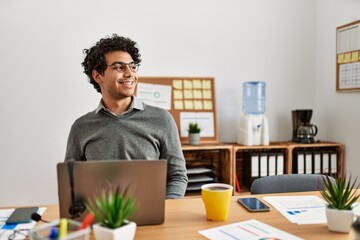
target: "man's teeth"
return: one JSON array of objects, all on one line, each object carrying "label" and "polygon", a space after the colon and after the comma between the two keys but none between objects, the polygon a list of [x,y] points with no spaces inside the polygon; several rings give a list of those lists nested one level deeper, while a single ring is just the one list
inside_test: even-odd
[{"label": "man's teeth", "polygon": [[120,84],[127,85],[131,85],[135,82],[133,81],[122,81],[124,82],[120,82]]}]

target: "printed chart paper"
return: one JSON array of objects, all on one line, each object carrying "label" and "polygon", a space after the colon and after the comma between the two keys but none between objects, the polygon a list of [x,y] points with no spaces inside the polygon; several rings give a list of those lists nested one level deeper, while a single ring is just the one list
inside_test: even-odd
[{"label": "printed chart paper", "polygon": [[199,231],[200,234],[211,240],[242,240],[244,239],[249,240],[272,239],[277,239],[298,240],[303,239],[288,233],[276,228],[261,222],[253,219],[254,220],[250,220],[236,223],[208,229]]},{"label": "printed chart paper", "polygon": [[327,223],[325,210],[326,206],[325,201],[317,196],[270,196],[262,198],[274,207],[292,223],[303,224],[320,224]]}]

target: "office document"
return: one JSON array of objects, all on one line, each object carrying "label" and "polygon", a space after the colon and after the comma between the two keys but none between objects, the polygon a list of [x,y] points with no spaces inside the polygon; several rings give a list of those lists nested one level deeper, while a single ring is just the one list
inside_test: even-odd
[{"label": "office document", "polygon": [[337,27],[336,32],[337,39],[336,62],[336,91],[347,91],[360,90],[360,56],[360,40],[359,42],[360,34],[360,20]]},{"label": "office document", "polygon": [[327,223],[325,210],[326,206],[325,201],[318,197],[313,195],[308,196],[270,196],[262,198],[278,210],[281,214],[287,218],[290,222],[300,224],[318,224]]},{"label": "office document", "polygon": [[276,239],[299,240],[303,239],[288,233],[276,228],[261,222],[257,220],[251,219],[253,220],[249,220],[232,224],[222,226],[199,231],[200,234],[211,240],[240,240],[245,239],[249,240],[270,239]]},{"label": "office document", "polygon": [[156,84],[138,83],[137,88],[137,97],[147,104],[158,107],[163,108],[167,110],[171,109],[172,90],[171,86]]},{"label": "office document", "polygon": [[214,114],[210,112],[181,112],[180,115],[180,131],[181,137],[189,136],[188,135],[188,127],[190,122],[194,123],[198,123],[201,129],[200,136],[203,137],[211,137],[215,136],[215,131],[213,123],[214,121]]}]

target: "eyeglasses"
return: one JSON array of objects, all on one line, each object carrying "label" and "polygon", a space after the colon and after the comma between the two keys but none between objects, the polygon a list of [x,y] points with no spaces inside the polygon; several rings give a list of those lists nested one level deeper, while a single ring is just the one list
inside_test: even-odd
[{"label": "eyeglasses", "polygon": [[21,239],[27,236],[27,233],[22,232],[24,231],[28,232],[30,230],[26,229],[18,229],[16,230],[12,230],[12,232],[10,235],[9,234],[7,239],[10,240],[17,239]]},{"label": "eyeglasses", "polygon": [[131,72],[137,72],[139,68],[140,64],[133,62],[128,63],[120,62],[115,62],[110,65],[106,65],[109,67],[112,67],[120,73],[124,73],[126,71],[127,67],[128,66]]}]

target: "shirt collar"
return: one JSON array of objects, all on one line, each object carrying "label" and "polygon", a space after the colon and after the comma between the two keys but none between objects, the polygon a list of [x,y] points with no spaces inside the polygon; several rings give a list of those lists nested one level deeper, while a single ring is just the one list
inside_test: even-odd
[{"label": "shirt collar", "polygon": [[[127,112],[129,112],[133,110],[133,109],[144,110],[143,102],[138,98],[134,96],[132,96],[132,101],[130,106]],[[112,114],[114,114],[111,111],[104,106],[102,99],[101,99],[95,111],[96,114],[103,109],[103,110]]]}]

